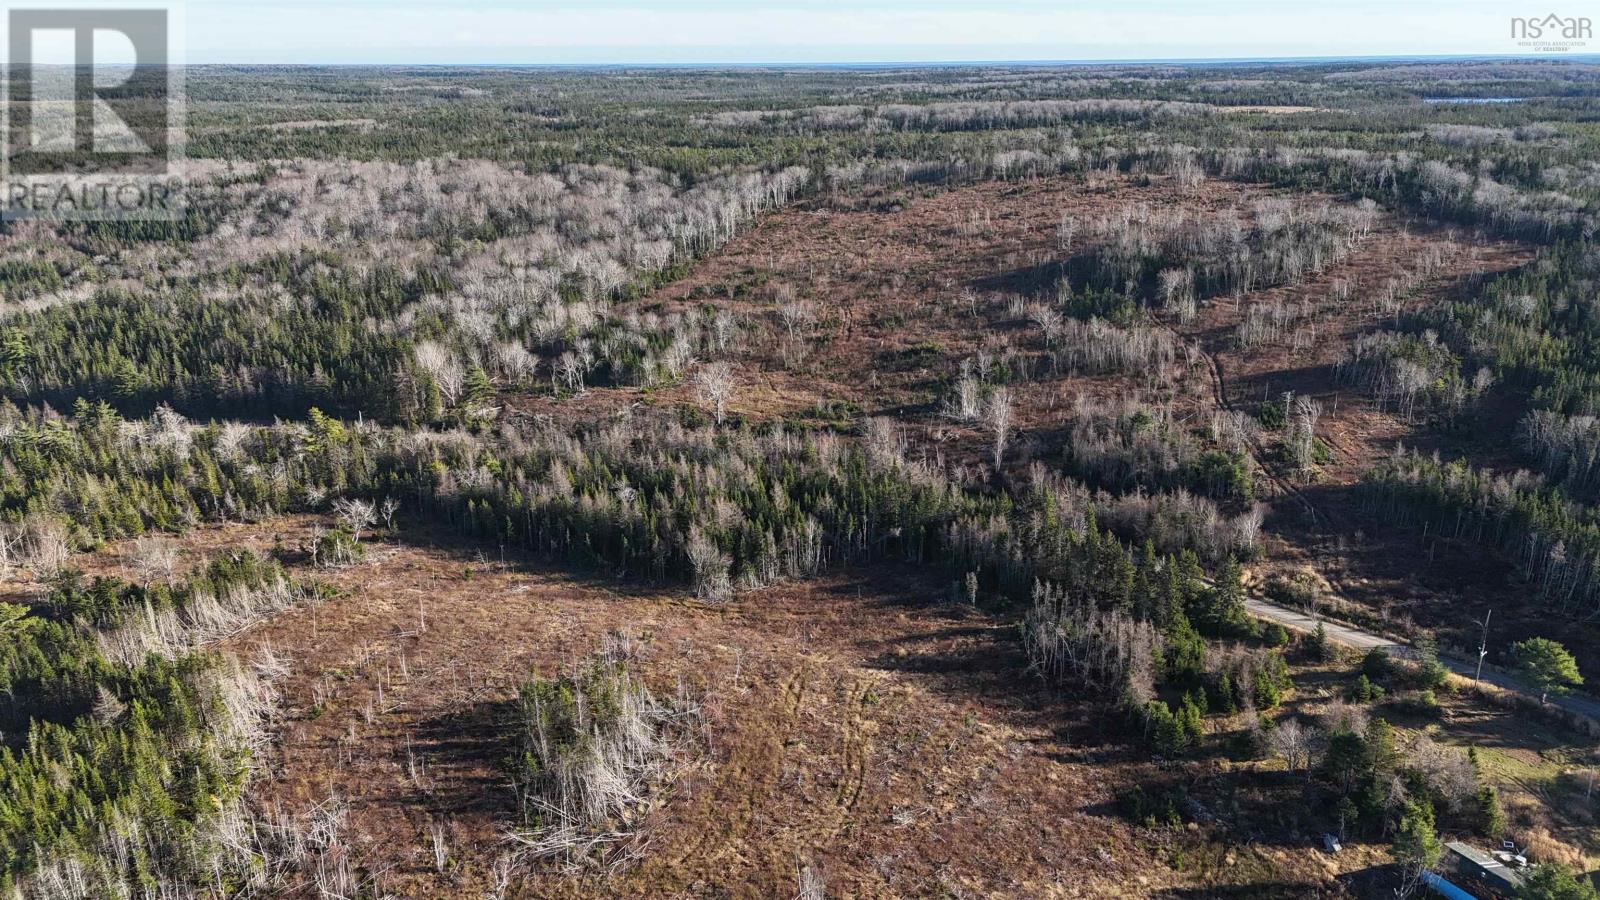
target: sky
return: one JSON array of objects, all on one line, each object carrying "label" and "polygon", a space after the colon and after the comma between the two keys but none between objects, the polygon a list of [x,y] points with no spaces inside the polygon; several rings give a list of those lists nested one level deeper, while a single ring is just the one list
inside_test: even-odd
[{"label": "sky", "polygon": [[604,64],[716,64],[1279,58],[1361,56],[1509,55],[1527,53],[1510,36],[1511,16],[1594,15],[1592,0],[1324,0],[842,0],[375,0],[186,0],[186,56],[189,63]]}]

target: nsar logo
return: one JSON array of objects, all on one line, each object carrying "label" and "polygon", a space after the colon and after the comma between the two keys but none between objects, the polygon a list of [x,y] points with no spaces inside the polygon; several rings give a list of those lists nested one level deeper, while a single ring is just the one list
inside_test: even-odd
[{"label": "nsar logo", "polygon": [[1513,17],[1510,22],[1512,39],[1519,41],[1519,45],[1540,51],[1551,52],[1567,51],[1584,47],[1586,40],[1592,38],[1592,20],[1587,17],[1564,17],[1553,13],[1543,17]]}]

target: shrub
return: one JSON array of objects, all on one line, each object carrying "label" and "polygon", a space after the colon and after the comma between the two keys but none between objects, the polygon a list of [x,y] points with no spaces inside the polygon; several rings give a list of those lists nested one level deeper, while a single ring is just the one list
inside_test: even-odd
[{"label": "shrub", "polygon": [[1347,692],[1347,697],[1350,701],[1360,703],[1371,703],[1381,700],[1385,695],[1385,689],[1375,684],[1363,672]]},{"label": "shrub", "polygon": [[1165,791],[1155,794],[1147,793],[1142,786],[1136,786],[1121,793],[1117,799],[1117,804],[1122,813],[1130,820],[1146,827],[1179,827],[1183,821],[1179,808],[1184,799],[1182,791]]},{"label": "shrub", "polygon": [[1537,867],[1527,877],[1515,896],[1517,900],[1600,900],[1600,894],[1589,880],[1580,876],[1566,865],[1558,862],[1550,862]]},{"label": "shrub", "polygon": [[1401,710],[1414,715],[1431,717],[1438,715],[1441,709],[1435,693],[1430,690],[1420,690],[1403,695],[1394,705]]},{"label": "shrub", "polygon": [[1281,654],[1271,653],[1266,655],[1265,662],[1254,674],[1253,685],[1254,699],[1258,709],[1267,710],[1276,708],[1282,700],[1283,695],[1292,685],[1287,665]]},{"label": "shrub", "polygon": [[1361,670],[1363,675],[1373,681],[1378,681],[1388,677],[1392,670],[1390,657],[1385,649],[1381,647],[1373,647],[1366,655],[1363,660]]},{"label": "shrub", "polygon": [[1154,700],[1147,703],[1144,709],[1145,726],[1154,747],[1161,755],[1173,757],[1182,755],[1197,743],[1200,735],[1200,711],[1191,698],[1185,697],[1176,713],[1164,701]]},{"label": "shrub", "polygon": [[514,717],[516,741],[509,765],[525,821],[534,831],[520,836],[535,857],[559,853],[581,855],[602,842],[614,842],[628,835],[634,817],[664,775],[677,750],[678,727],[691,710],[657,700],[614,651],[602,654],[574,672],[547,679],[535,677],[520,687]]},{"label": "shrub", "polygon": [[356,541],[352,533],[341,526],[325,532],[315,540],[313,552],[314,559],[318,565],[333,567],[350,565],[363,559],[365,555],[365,547]]},{"label": "shrub", "polygon": [[1414,673],[1417,686],[1421,689],[1430,692],[1447,688],[1450,671],[1439,660],[1436,641],[1430,637],[1424,637],[1417,640],[1415,644],[1418,662]]},{"label": "shrub", "polygon": [[1269,598],[1278,603],[1309,611],[1313,609],[1319,598],[1327,589],[1326,581],[1312,571],[1303,569],[1289,574],[1275,573],[1266,580],[1263,589]]}]

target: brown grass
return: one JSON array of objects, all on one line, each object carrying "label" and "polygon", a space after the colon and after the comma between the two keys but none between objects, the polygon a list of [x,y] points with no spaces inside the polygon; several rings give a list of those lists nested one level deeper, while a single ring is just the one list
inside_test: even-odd
[{"label": "brown grass", "polygon": [[[1081,222],[1074,254],[1091,248],[1083,224],[1128,207],[1182,208],[1204,217],[1289,192],[1262,185],[1209,181],[1187,191],[1163,177],[1096,176],[1092,181],[1063,177],[824,199],[777,211],[694,267],[687,276],[634,303],[640,313],[718,306],[757,326],[735,354],[741,384],[730,411],[753,421],[788,419],[809,427],[847,427],[861,415],[890,415],[907,424],[921,451],[955,465],[976,464],[988,454],[988,439],[981,429],[949,422],[938,414],[942,391],[966,357],[1007,343],[1027,352],[1043,349],[1036,331],[996,317],[1008,296],[1051,295],[1061,257],[1054,233],[1063,213]],[[1352,490],[1362,473],[1398,444],[1470,455],[1481,464],[1515,465],[1509,441],[1521,401],[1493,391],[1470,435],[1402,419],[1334,379],[1334,367],[1359,333],[1396,325],[1395,315],[1377,315],[1365,303],[1326,303],[1336,280],[1353,282],[1358,301],[1414,267],[1419,256],[1432,248],[1461,248],[1399,305],[1404,316],[1469,292],[1475,279],[1514,268],[1531,259],[1533,250],[1385,214],[1352,255],[1301,283],[1208,302],[1192,324],[1167,323],[1217,364],[1181,368],[1171,376],[1048,377],[1013,386],[1018,404],[1012,466],[1020,470],[1035,458],[1052,465],[1061,458],[1061,425],[1077,396],[1145,398],[1171,404],[1180,418],[1202,428],[1218,405],[1253,411],[1288,391],[1317,398],[1325,408],[1319,431],[1334,457],[1313,479],[1260,478],[1260,489],[1272,506],[1265,536],[1271,565],[1310,566],[1329,580],[1338,596],[1405,630],[1416,624],[1443,629],[1447,641],[1470,642],[1462,628],[1492,603],[1507,627],[1496,635],[1497,644],[1525,637],[1545,616],[1539,607],[1510,608],[1509,564],[1479,547],[1427,539],[1367,519]],[[1241,349],[1233,336],[1245,309],[1254,304],[1306,298],[1323,303],[1317,344],[1299,352],[1281,344]],[[513,411],[586,422],[633,403],[669,408],[695,404],[692,388],[591,390],[575,400],[509,397]],[[776,311],[790,297],[811,304],[817,318],[799,339],[789,339]],[[897,356],[919,346],[930,352],[904,365]],[[1302,498],[1317,511],[1308,521]]]},{"label": "brown grass", "polygon": [[[394,543],[375,545],[366,563],[323,575],[343,590],[341,598],[290,612],[231,641],[229,649],[247,657],[268,646],[291,660],[292,674],[282,683],[288,714],[275,755],[251,793],[256,807],[302,813],[333,796],[349,804],[353,854],[383,890],[404,896],[481,896],[515,815],[513,794],[497,763],[504,748],[496,713],[530,671],[546,673],[592,652],[607,632],[625,628],[643,641],[642,671],[658,692],[685,688],[706,703],[708,748],[646,825],[642,862],[611,880],[537,865],[520,871],[514,894],[543,897],[789,896],[801,864],[822,873],[831,896],[1135,896],[1218,877],[1176,872],[1162,858],[1173,838],[1139,832],[1108,812],[1114,789],[1137,782],[1147,766],[1094,723],[1092,709],[1045,693],[1027,676],[1009,628],[984,615],[941,602],[943,584],[916,570],[882,570],[757,591],[719,608],[660,593],[611,590],[565,577],[481,560],[473,551]],[[444,823],[453,862],[443,876],[434,872],[427,836],[433,823]],[[270,530],[228,529],[227,545],[271,543]],[[306,527],[299,522],[278,525],[291,547]]]},{"label": "brown grass", "polygon": [[[356,567],[316,574],[343,589],[340,598],[289,612],[232,640],[228,649],[248,656],[270,646],[293,662],[283,686],[289,716],[251,802],[300,814],[333,796],[349,803],[353,854],[381,890],[399,896],[484,896],[516,810],[502,769],[501,711],[520,680],[589,656],[607,633],[626,629],[643,641],[642,673],[658,693],[686,689],[706,704],[705,748],[649,817],[639,863],[615,877],[522,867],[512,894],[542,897],[789,897],[809,867],[836,897],[1211,897],[1225,885],[1258,884],[1253,896],[1340,896],[1336,875],[1378,862],[1371,847],[1333,860],[1314,852],[1298,818],[1263,825],[1276,841],[1230,845],[1217,827],[1147,832],[1116,817],[1112,800],[1123,787],[1202,776],[1205,765],[1162,770],[1095,705],[1048,693],[1027,675],[1006,622],[943,602],[944,580],[924,570],[877,569],[751,592],[722,607],[691,602],[676,593],[593,584],[454,545],[388,541]],[[1088,219],[1137,202],[1216,213],[1280,191],[1211,181],[1188,193],[1163,180],[1108,179],[1093,187],[1065,178],[815,203],[775,212],[677,282],[636,303],[642,312],[714,304],[768,325],[737,360],[743,384],[731,410],[750,419],[842,423],[821,404],[898,417],[931,449],[958,463],[983,454],[983,436],[939,420],[936,388],[964,358],[1003,339],[1027,347],[1034,335],[991,322],[992,297],[1047,290],[1056,261],[1054,229],[1063,212]],[[1289,512],[1299,504],[1270,494],[1268,565],[1311,566],[1346,600],[1420,619],[1454,617],[1504,584],[1503,564],[1466,548],[1430,544],[1434,557],[1357,515],[1348,490],[1361,471],[1398,440],[1430,447],[1438,433],[1382,412],[1333,381],[1331,367],[1357,333],[1383,325],[1355,306],[1329,312],[1321,344],[1299,355],[1277,346],[1242,352],[1231,340],[1243,306],[1275,297],[1324,296],[1335,277],[1374,287],[1407,266],[1421,248],[1453,238],[1387,217],[1352,258],[1304,284],[1212,303],[1178,333],[1216,361],[1220,382],[1198,364],[1173,384],[1146,378],[1050,378],[1020,388],[1021,458],[1059,459],[1053,436],[1075,394],[1160,396],[1197,424],[1219,405],[1246,408],[1288,389],[1322,398],[1334,460],[1315,483],[1296,485],[1320,511],[1313,524]],[[687,390],[593,389],[573,399],[508,397],[512,411],[578,422],[638,403],[670,408],[693,401]],[[184,539],[191,561],[229,547],[304,543],[308,520],[204,529]],[[1459,256],[1406,303],[1415,310],[1459,292],[1472,272],[1503,270],[1528,259],[1526,249],[1490,243],[1475,256]],[[785,340],[774,310],[789,295],[813,304],[818,320],[801,341]],[[428,835],[442,825],[452,863],[435,873]],[[85,560],[89,572],[128,574],[114,550]],[[917,345],[935,349],[912,366],[884,362]]]}]

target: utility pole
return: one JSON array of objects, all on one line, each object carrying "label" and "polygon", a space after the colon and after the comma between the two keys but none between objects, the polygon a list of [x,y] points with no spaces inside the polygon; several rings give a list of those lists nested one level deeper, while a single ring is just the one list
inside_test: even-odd
[{"label": "utility pole", "polygon": [[1492,615],[1492,608],[1486,612],[1484,619],[1479,623],[1482,627],[1477,663],[1474,679],[1475,687],[1481,676],[1481,671],[1483,663],[1487,653],[1487,635],[1489,622]]}]

